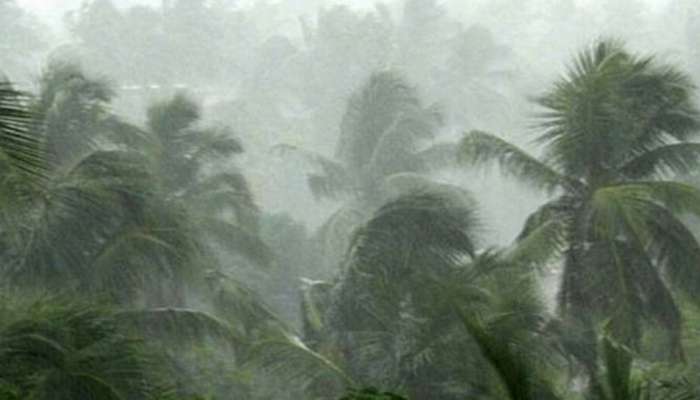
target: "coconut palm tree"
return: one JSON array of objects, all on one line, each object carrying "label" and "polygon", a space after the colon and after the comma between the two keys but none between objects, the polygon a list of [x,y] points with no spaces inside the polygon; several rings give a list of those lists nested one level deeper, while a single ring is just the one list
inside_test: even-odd
[{"label": "coconut palm tree", "polygon": [[[138,136],[138,130],[107,112],[111,92],[104,82],[91,80],[71,64],[51,64],[42,78],[38,97],[24,104],[12,115],[24,117],[23,124],[10,125],[29,138],[21,142],[37,147],[30,154],[35,165],[43,171],[40,186],[22,176],[16,168],[4,169],[2,174],[4,182],[2,215],[3,273],[5,283],[106,295],[120,302],[142,300],[140,296],[149,291],[161,306],[165,297],[182,298],[182,284],[195,256],[198,252],[188,220],[181,209],[168,207],[155,189],[156,177],[149,173],[147,159],[137,152],[124,146],[116,139]],[[8,141],[10,156],[22,149]]]},{"label": "coconut palm tree", "polygon": [[160,182],[160,189],[165,200],[188,210],[190,217],[198,228],[202,243],[215,243],[230,253],[241,255],[257,265],[269,265],[272,261],[271,252],[259,237],[258,215],[259,211],[245,177],[236,165],[228,161],[243,152],[242,144],[227,127],[200,127],[201,111],[198,105],[183,93],[179,93],[169,100],[153,104],[148,111],[145,151]]},{"label": "coconut palm tree", "polygon": [[699,114],[692,97],[693,85],[687,75],[671,65],[662,64],[652,57],[643,57],[628,53],[618,41],[602,40],[580,53],[569,71],[536,101],[543,110],[539,117],[537,143],[542,145],[542,156],[536,157],[494,135],[476,131],[465,134],[459,152],[459,160],[468,167],[498,163],[502,171],[533,187],[550,193],[554,197],[529,216],[518,239],[521,261],[541,265],[559,258],[563,263],[562,280],[558,297],[559,311],[562,316],[581,320],[589,315],[592,321],[607,321],[617,341],[632,346],[639,343],[643,321],[652,321],[666,328],[670,336],[670,347],[676,356],[682,357],[680,338],[681,316],[671,291],[676,288],[694,296],[700,282],[700,246],[680,217],[685,213],[700,214],[700,191],[691,186],[673,180],[674,174],[687,172],[695,168],[700,157],[700,144],[690,141],[700,126]]},{"label": "coconut palm tree", "polygon": [[155,105],[149,112],[149,130],[144,130],[124,122],[108,112],[111,90],[104,82],[86,77],[75,65],[51,64],[40,81],[41,90],[25,122],[28,137],[47,155],[41,162],[46,178],[41,186],[27,186],[26,180],[9,170],[4,171],[6,207],[1,208],[6,228],[3,232],[3,272],[8,282],[110,296],[115,302],[137,304],[146,301],[150,306],[185,305],[186,282],[205,284],[205,271],[217,265],[216,254],[219,249],[209,244],[212,237],[230,254],[241,255],[266,266],[270,261],[268,249],[257,236],[257,210],[244,176],[232,166],[224,172],[209,173],[213,162],[242,151],[241,144],[226,131],[194,127],[200,113],[196,104],[179,95],[172,101]]},{"label": "coconut palm tree", "polygon": [[430,185],[420,174],[427,171],[435,160],[454,158],[454,152],[445,150],[450,146],[438,145],[430,147],[430,140],[435,138],[442,121],[435,107],[426,107],[419,98],[417,91],[395,72],[383,71],[372,74],[364,85],[349,98],[340,127],[340,133],[334,159],[292,146],[279,146],[283,150],[291,150],[301,155],[316,167],[316,172],[308,176],[309,188],[318,199],[344,200],[343,204],[328,220],[319,231],[318,236],[326,242],[321,249],[330,255],[329,262],[336,263],[342,258],[342,251],[347,248],[352,229],[366,221],[374,210],[400,191]]},{"label": "coconut palm tree", "polygon": [[[475,215],[474,204],[464,193],[457,193],[450,188],[440,192],[417,191],[400,196],[379,209],[370,220],[356,229],[341,274],[331,283],[310,283],[303,300],[305,345],[333,364],[334,368],[317,362],[314,368],[299,369],[301,354],[276,361],[277,370],[292,372],[321,398],[336,398],[343,387],[372,386],[406,394],[417,400],[435,398],[455,399],[467,396],[498,395],[501,386],[496,375],[483,368],[490,360],[481,356],[471,332],[465,330],[460,318],[462,314],[477,317],[504,346],[517,345],[522,352],[548,349],[541,331],[546,317],[536,292],[531,274],[512,261],[512,254],[500,251],[478,252],[478,220]],[[532,371],[546,370],[548,366],[535,360],[527,365]],[[339,369],[343,375],[329,373]]]}]

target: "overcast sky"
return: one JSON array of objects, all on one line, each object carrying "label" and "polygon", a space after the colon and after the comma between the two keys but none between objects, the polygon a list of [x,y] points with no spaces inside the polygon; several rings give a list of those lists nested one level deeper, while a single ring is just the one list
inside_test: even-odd
[{"label": "overcast sky", "polygon": [[[74,9],[80,5],[84,0],[15,0],[24,8],[29,9],[53,23],[59,22],[62,16],[67,10]],[[113,0],[113,3],[119,6],[126,7],[136,4],[141,4],[154,5],[159,4],[162,0]],[[375,0],[328,0],[328,3],[345,3],[355,5],[370,5],[376,2]],[[576,0],[584,4],[593,3],[608,3],[616,0]],[[671,0],[643,0],[659,7]],[[241,4],[252,3],[259,1],[270,1],[268,0],[241,0]],[[518,0],[512,0],[515,5]],[[482,2],[487,0],[477,0]]]}]

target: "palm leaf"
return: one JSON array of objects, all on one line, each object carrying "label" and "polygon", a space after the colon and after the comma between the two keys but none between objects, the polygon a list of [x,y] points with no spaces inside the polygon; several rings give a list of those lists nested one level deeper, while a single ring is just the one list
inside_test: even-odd
[{"label": "palm leaf", "polygon": [[665,145],[646,152],[631,160],[626,163],[619,169],[623,176],[634,179],[643,178],[658,175],[686,174],[693,171],[700,161],[700,143],[692,143],[684,142]]},{"label": "palm leaf", "polygon": [[536,187],[550,192],[567,185],[567,180],[558,172],[546,164],[529,155],[517,147],[493,135],[478,131],[473,131],[466,134],[459,145],[458,158],[460,163],[470,166],[484,166],[492,162],[497,162],[503,172],[518,178]]},{"label": "palm leaf", "polygon": [[249,357],[248,364],[273,376],[306,388],[322,379],[330,378],[349,387],[353,387],[357,385],[350,376],[331,360],[312,350],[297,336],[282,332],[281,333],[265,339],[256,344]]},{"label": "palm leaf", "polygon": [[522,352],[514,349],[514,344],[504,340],[491,334],[486,326],[474,316],[469,316],[458,308],[454,308],[458,317],[465,329],[474,341],[489,364],[497,373],[505,387],[510,398],[514,400],[526,400],[538,398],[557,399],[546,383],[537,377],[536,370],[528,361]]},{"label": "palm leaf", "polygon": [[196,343],[205,338],[213,338],[228,344],[235,349],[240,347],[245,339],[238,335],[235,329],[224,320],[203,311],[185,308],[152,308],[148,309],[122,310],[116,313],[115,317],[124,329],[130,329],[134,332],[145,335],[153,340],[169,340],[179,343]]},{"label": "palm leaf", "polygon": [[4,154],[12,160],[12,165],[18,169],[34,176],[41,176],[45,173],[46,165],[46,157],[42,150],[41,138],[36,132],[32,132],[35,115],[29,109],[26,95],[14,89],[10,83],[0,81],[0,147]]}]

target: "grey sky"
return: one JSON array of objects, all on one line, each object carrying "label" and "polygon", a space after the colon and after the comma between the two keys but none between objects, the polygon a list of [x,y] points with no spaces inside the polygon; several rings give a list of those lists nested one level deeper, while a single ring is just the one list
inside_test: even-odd
[{"label": "grey sky", "polygon": [[[16,0],[18,4],[53,22],[60,21],[61,16],[68,10],[77,8],[84,0]],[[113,3],[122,6],[128,6],[136,4],[147,4],[154,5],[160,3],[161,0],[114,0]],[[328,3],[344,3],[354,5],[366,6],[375,3],[375,0],[327,0]],[[604,4],[615,0],[576,0],[583,4]],[[670,0],[643,0],[646,2],[658,6],[662,6]],[[260,0],[241,0],[241,4],[250,4]],[[446,3],[460,3],[463,1],[446,1]],[[517,4],[517,0],[513,0],[513,4]],[[484,2],[484,0],[478,0],[478,2]],[[271,0],[261,0],[265,2]]]}]

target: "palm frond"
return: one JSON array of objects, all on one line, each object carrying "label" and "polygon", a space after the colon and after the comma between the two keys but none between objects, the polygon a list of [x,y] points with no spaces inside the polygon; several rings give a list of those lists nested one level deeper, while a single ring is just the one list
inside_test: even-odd
[{"label": "palm frond", "polygon": [[625,400],[633,398],[631,394],[632,387],[631,382],[632,363],[633,359],[630,350],[625,347],[611,338],[606,336],[602,341],[603,352],[602,352],[605,369],[605,380],[607,385],[608,393],[606,397],[612,400]]},{"label": "palm frond", "polygon": [[191,143],[194,150],[190,157],[195,160],[209,160],[213,158],[229,157],[230,156],[243,153],[244,149],[240,140],[234,136],[228,129],[222,128],[216,129],[212,128],[205,130],[195,130],[188,133],[184,138]]},{"label": "palm frond", "polygon": [[382,189],[387,193],[387,202],[405,195],[409,195],[413,193],[439,193],[454,197],[455,199],[459,198],[465,204],[470,204],[473,208],[477,206],[476,202],[467,190],[459,186],[437,181],[420,174],[408,172],[403,172],[390,175],[385,178]]},{"label": "palm frond", "polygon": [[549,262],[562,254],[568,245],[567,232],[569,227],[566,220],[556,219],[552,218],[542,222],[536,227],[529,229],[527,234],[512,245],[512,248],[506,257],[513,262],[527,266],[542,267],[546,267]]},{"label": "palm frond", "polygon": [[195,214],[204,213],[225,213],[232,210],[234,219],[239,225],[247,228],[252,232],[257,232],[258,226],[259,210],[245,176],[238,172],[223,172],[207,177],[201,178],[187,187],[182,197]]},{"label": "palm frond", "polygon": [[514,400],[525,400],[541,398],[557,399],[552,390],[537,374],[536,369],[528,361],[522,352],[514,348],[514,343],[505,342],[499,337],[492,335],[486,326],[474,316],[470,316],[456,307],[455,311],[467,332],[478,346],[482,354],[497,373],[505,387],[510,398]]},{"label": "palm frond", "polygon": [[700,286],[700,245],[691,230],[675,216],[662,207],[657,207],[654,212],[654,218],[650,222],[650,230],[655,240],[651,248],[651,254],[658,260],[660,268],[665,272],[665,276],[673,286],[691,295],[690,299],[695,299],[694,295]]},{"label": "palm frond", "polygon": [[240,347],[245,339],[239,335],[234,327],[224,320],[203,311],[185,308],[151,308],[149,309],[129,309],[120,311],[115,314],[115,318],[123,328],[155,340],[172,341],[178,343],[195,343],[205,338],[214,338],[230,345],[235,349]]},{"label": "palm frond", "polygon": [[486,166],[491,163],[498,163],[502,171],[534,186],[551,192],[559,188],[565,187],[568,183],[566,178],[554,169],[515,146],[491,134],[478,131],[471,131],[465,135],[460,144],[457,157],[461,164],[474,167]]},{"label": "palm frond", "polygon": [[42,145],[40,137],[37,132],[32,132],[35,115],[30,111],[28,103],[28,96],[14,89],[9,82],[0,81],[0,150],[11,160],[14,167],[35,176],[41,176],[45,174],[46,164],[47,159],[42,150]]},{"label": "palm frond", "polygon": [[174,142],[182,138],[181,136],[188,134],[187,129],[192,127],[201,117],[201,110],[197,103],[183,93],[177,93],[173,98],[153,104],[149,108],[147,112],[147,124],[150,131],[155,133],[159,136],[161,141],[168,142]]},{"label": "palm frond", "polygon": [[256,344],[249,357],[247,364],[265,372],[277,378],[307,388],[313,384],[323,380],[326,385],[335,383],[341,391],[341,385],[348,387],[356,387],[354,380],[340,367],[330,359],[311,349],[297,336],[282,332],[281,333],[265,339]]},{"label": "palm frond", "polygon": [[465,204],[462,198],[449,193],[414,192],[400,197],[388,203],[375,213],[374,217],[358,230],[351,245],[353,258],[357,268],[368,271],[384,269],[405,277],[407,264],[406,260],[412,260],[411,264],[424,260],[433,264],[437,268],[440,262],[443,266],[458,265],[467,257],[473,256],[476,250],[475,231],[479,226],[472,204]]},{"label": "palm frond", "polygon": [[21,303],[12,302],[15,308],[3,310],[3,319],[0,325],[0,362],[4,366],[0,372],[0,381],[11,383],[20,390],[21,398],[47,398],[66,400],[78,397],[90,400],[103,399],[148,398],[162,394],[159,390],[160,382],[166,382],[165,367],[159,357],[147,350],[141,341],[125,333],[121,328],[119,318],[108,308],[98,305],[79,302],[53,297]]},{"label": "palm frond", "polygon": [[677,174],[686,174],[693,171],[700,161],[700,143],[692,143],[684,142],[665,145],[643,153],[637,157],[624,164],[620,169],[621,174],[628,178],[634,179],[647,178],[659,175],[671,176]]},{"label": "palm frond", "polygon": [[241,337],[246,337],[254,341],[258,335],[263,334],[270,329],[287,329],[286,325],[265,303],[262,297],[242,282],[220,271],[210,271],[207,277],[209,288],[212,293],[212,303],[217,314],[227,321],[234,327]]}]

